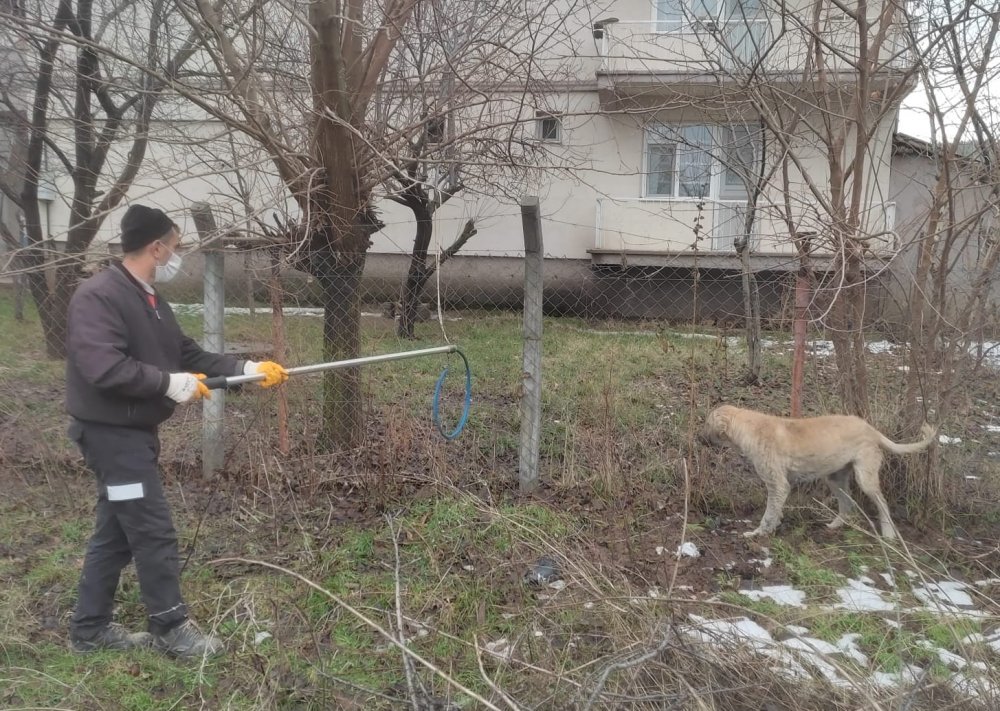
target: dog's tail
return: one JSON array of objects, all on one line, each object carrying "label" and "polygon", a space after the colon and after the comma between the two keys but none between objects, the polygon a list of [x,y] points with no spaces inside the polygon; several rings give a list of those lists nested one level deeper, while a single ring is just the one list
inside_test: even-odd
[{"label": "dog's tail", "polygon": [[880,442],[883,448],[896,454],[908,454],[920,452],[926,449],[932,442],[937,432],[937,428],[925,422],[921,428],[921,440],[913,443],[897,443],[887,438],[879,432]]}]

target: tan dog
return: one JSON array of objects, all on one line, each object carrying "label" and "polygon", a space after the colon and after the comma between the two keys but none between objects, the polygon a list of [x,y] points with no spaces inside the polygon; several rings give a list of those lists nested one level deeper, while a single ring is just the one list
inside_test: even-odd
[{"label": "tan dog", "polygon": [[767,489],[767,506],[760,525],[744,536],[773,533],[781,521],[783,507],[792,484],[824,478],[838,501],[839,513],[828,526],[836,529],[844,524],[855,506],[848,492],[852,467],[858,486],[877,506],[882,535],[889,540],[896,537],[888,506],[880,490],[879,472],[883,459],[882,448],[899,455],[924,451],[933,441],[937,429],[925,423],[920,442],[906,444],[896,444],[859,417],[842,415],[801,418],[777,417],[724,404],[710,412],[699,440],[706,445],[732,445],[751,462]]}]

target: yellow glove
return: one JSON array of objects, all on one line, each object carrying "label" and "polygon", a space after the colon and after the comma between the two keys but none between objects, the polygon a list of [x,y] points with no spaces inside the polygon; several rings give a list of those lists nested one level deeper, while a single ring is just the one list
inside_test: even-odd
[{"label": "yellow glove", "polygon": [[265,376],[264,380],[258,382],[261,387],[268,388],[274,387],[280,385],[286,381],[288,377],[286,369],[276,362],[270,361],[261,362],[247,361],[244,367],[244,374],[249,375],[255,375],[262,374]]},{"label": "yellow glove", "polygon": [[169,379],[166,395],[176,403],[181,404],[194,401],[203,397],[211,399],[210,389],[200,381],[206,377],[202,374],[180,373],[171,373]]},{"label": "yellow glove", "polygon": [[211,399],[211,390],[201,381],[205,380],[207,376],[205,374],[197,373],[193,375],[198,379],[196,392],[195,392],[191,400],[196,400],[202,398]]}]

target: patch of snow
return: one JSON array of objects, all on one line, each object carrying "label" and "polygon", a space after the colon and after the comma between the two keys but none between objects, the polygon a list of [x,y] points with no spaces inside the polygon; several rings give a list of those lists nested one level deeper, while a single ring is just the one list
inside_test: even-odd
[{"label": "patch of snow", "polygon": [[875,612],[896,610],[896,606],[891,602],[884,599],[881,592],[877,589],[859,580],[848,579],[846,586],[837,590],[837,594],[841,602],[834,605],[834,609],[842,609],[857,612]]},{"label": "patch of snow", "polygon": [[1000,578],[994,577],[986,579],[977,581],[973,583],[976,587],[986,587],[991,586],[1000,585]]},{"label": "patch of snow", "polygon": [[701,554],[696,545],[689,541],[685,541],[681,546],[679,546],[676,553],[677,557],[688,557],[695,558],[700,557]]},{"label": "patch of snow", "polygon": [[913,594],[922,602],[931,607],[942,605],[947,608],[971,609],[975,607],[972,597],[965,590],[969,588],[965,583],[954,581],[942,581],[937,583],[931,582],[913,589]]},{"label": "patch of snow", "polygon": [[804,627],[795,625],[788,625],[783,628],[791,634],[797,636],[804,636],[809,634],[810,630]]},{"label": "patch of snow", "polygon": [[776,585],[774,586],[765,586],[760,589],[755,589],[741,590],[740,593],[752,600],[757,601],[766,598],[770,599],[780,605],[805,608],[805,592],[796,589],[789,585]]},{"label": "patch of snow", "polygon": [[267,631],[260,631],[255,634],[254,639],[254,645],[259,645],[267,640],[272,638],[272,634]]},{"label": "patch of snow", "polygon": [[983,701],[990,700],[994,700],[1000,692],[1000,687],[987,678],[977,677],[970,677],[962,673],[956,673],[949,678],[948,683],[955,692],[970,698],[978,699]]},{"label": "patch of snow", "polygon": [[811,341],[807,342],[807,349],[814,355],[825,357],[833,355],[834,351],[834,345],[832,341],[821,340],[817,341]]},{"label": "patch of snow", "polygon": [[941,444],[957,444],[962,442],[961,438],[955,437],[951,437],[944,434],[940,434],[938,438]]},{"label": "patch of snow", "polygon": [[889,587],[893,588],[897,587],[895,581],[892,575],[888,573],[880,573],[880,575]]},{"label": "patch of snow", "polygon": [[842,636],[836,643],[837,648],[846,656],[854,661],[862,667],[867,667],[869,663],[868,657],[860,649],[857,645],[857,641],[862,637],[857,633],[849,633]]},{"label": "patch of snow", "polygon": [[901,629],[902,625],[899,621],[889,618],[883,618],[883,621],[886,625],[895,629]]},{"label": "patch of snow", "polygon": [[658,556],[663,554],[665,550],[666,549],[662,546],[656,546],[655,551]]},{"label": "patch of snow", "polygon": [[742,617],[731,619],[717,619],[711,620],[692,614],[688,617],[695,624],[682,630],[688,636],[703,643],[728,645],[735,644],[745,645],[757,651],[770,650],[776,642],[768,631],[752,620],[746,617]]},{"label": "patch of snow", "polygon": [[985,425],[984,428],[987,432],[996,433],[1000,433],[1000,425]]},{"label": "patch of snow", "polygon": [[926,640],[918,640],[917,646],[930,651],[936,655],[943,664],[953,670],[960,671],[971,665],[974,668],[981,671],[987,671],[987,666],[981,662],[970,662],[960,655],[939,647]]},{"label": "patch of snow", "polygon": [[565,580],[560,579],[551,582],[548,585],[549,588],[559,591],[565,588],[567,584]]},{"label": "patch of snow", "polygon": [[751,564],[757,564],[764,568],[770,568],[773,563],[773,559],[769,557],[764,559],[752,559],[748,562]]},{"label": "patch of snow", "polygon": [[814,654],[829,655],[841,654],[842,650],[833,644],[817,638],[809,637],[794,637],[787,640],[783,643],[788,648],[802,651],[806,651]]},{"label": "patch of snow", "polygon": [[890,353],[894,352],[898,348],[896,344],[884,340],[867,343],[867,351],[873,354]]},{"label": "patch of snow", "polygon": [[888,672],[876,671],[872,677],[873,685],[878,688],[889,689],[896,689],[903,686],[910,686],[916,684],[923,672],[920,668],[913,665],[907,665],[897,672]]}]

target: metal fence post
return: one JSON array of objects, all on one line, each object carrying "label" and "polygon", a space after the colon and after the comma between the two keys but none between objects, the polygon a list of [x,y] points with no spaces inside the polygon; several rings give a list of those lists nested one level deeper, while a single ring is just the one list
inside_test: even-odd
[{"label": "metal fence post", "polygon": [[523,366],[520,416],[521,422],[519,460],[519,482],[521,492],[529,492],[537,488],[539,475],[539,457],[541,426],[541,382],[543,291],[543,264],[544,254],[540,219],[539,198],[532,196],[521,199],[521,210],[525,252],[524,304],[523,317]]},{"label": "metal fence post", "polygon": [[[211,352],[222,353],[225,347],[224,330],[225,289],[224,284],[224,245],[220,242],[204,252],[203,311],[203,348]],[[203,401],[202,445],[203,475],[211,479],[224,465],[224,421],[225,391],[220,389],[212,392],[212,397]],[[200,238],[204,242],[217,236],[214,216],[209,205],[198,202],[191,210]]]}]

